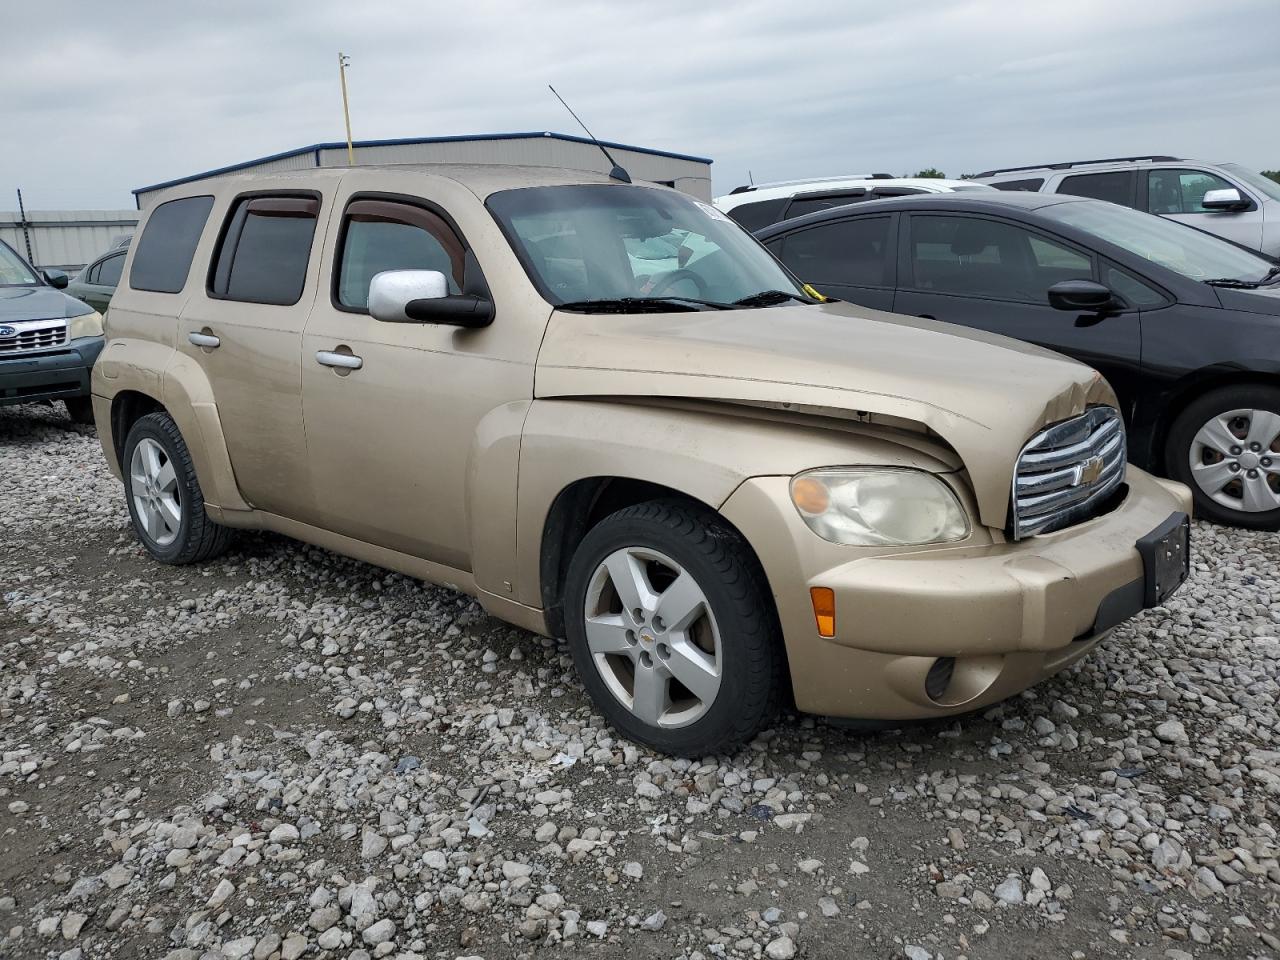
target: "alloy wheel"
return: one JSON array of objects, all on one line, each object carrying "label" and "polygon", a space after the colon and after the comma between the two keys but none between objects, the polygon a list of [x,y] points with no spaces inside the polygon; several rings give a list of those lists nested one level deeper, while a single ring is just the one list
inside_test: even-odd
[{"label": "alloy wheel", "polygon": [[596,668],[611,694],[641,721],[654,727],[673,728],[692,724],[708,712],[719,693],[723,671],[720,631],[705,594],[692,575],[668,556],[650,548],[626,547],[607,555],[594,571],[586,593],[584,617],[587,645]]},{"label": "alloy wheel", "polygon": [[1234,409],[1216,415],[1202,426],[1193,439],[1189,451],[1191,475],[1203,492],[1217,503],[1230,509],[1254,513],[1280,509],[1280,414],[1268,410]]},{"label": "alloy wheel", "polygon": [[148,437],[143,437],[134,448],[130,464],[130,490],[137,518],[148,538],[158,546],[164,547],[176,541],[181,525],[182,511],[179,487],[174,465],[162,445]]}]

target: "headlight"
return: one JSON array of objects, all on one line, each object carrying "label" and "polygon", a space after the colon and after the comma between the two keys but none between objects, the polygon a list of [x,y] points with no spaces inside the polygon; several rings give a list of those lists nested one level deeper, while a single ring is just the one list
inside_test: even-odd
[{"label": "headlight", "polygon": [[94,336],[102,336],[104,332],[102,315],[95,311],[68,319],[69,329],[68,333],[69,339]]},{"label": "headlight", "polygon": [[821,537],[832,542],[851,545],[917,545],[962,540],[970,533],[968,520],[953,491],[933,474],[914,469],[890,467],[817,468],[792,478],[790,489],[792,501],[808,526]]}]

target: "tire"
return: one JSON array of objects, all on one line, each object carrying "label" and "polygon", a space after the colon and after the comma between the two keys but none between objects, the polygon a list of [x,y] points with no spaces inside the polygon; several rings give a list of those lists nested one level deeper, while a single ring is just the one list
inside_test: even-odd
[{"label": "tire", "polygon": [[[611,724],[626,737],[668,753],[692,758],[726,752],[755,736],[776,715],[785,671],[785,657],[780,628],[764,573],[742,536],[712,511],[677,501],[652,501],[618,510],[589,530],[569,564],[564,601],[566,632],[576,668],[589,695]],[[638,597],[643,608],[640,620],[624,599]],[[662,620],[663,611],[677,618],[671,624]],[[644,597],[636,584],[648,585],[650,593]]]},{"label": "tire", "polygon": [[1166,446],[1167,475],[1188,485],[1194,493],[1196,515],[1224,524],[1262,530],[1280,530],[1280,389],[1266,385],[1244,384],[1215,389],[1194,400],[1173,422]]},{"label": "tire", "polygon": [[63,402],[69,416],[74,423],[82,425],[94,425],[95,422],[91,398],[86,396],[84,397],[66,398]]},{"label": "tire", "polygon": [[[182,565],[207,561],[224,553],[230,545],[234,531],[212,521],[206,513],[203,496],[187,446],[177,426],[167,413],[157,412],[140,417],[127,433],[122,464],[127,504],[136,536],[151,555],[163,564]],[[153,455],[160,470],[149,470],[147,461]],[[155,474],[154,482],[148,485],[145,480],[149,474]]]}]

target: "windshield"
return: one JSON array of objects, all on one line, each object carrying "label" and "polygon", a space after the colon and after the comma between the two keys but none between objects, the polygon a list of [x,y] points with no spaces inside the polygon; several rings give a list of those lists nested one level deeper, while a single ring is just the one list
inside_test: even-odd
[{"label": "windshield", "polygon": [[1280,200],[1280,183],[1252,170],[1233,163],[1222,164],[1223,169],[1228,171],[1250,186],[1272,199]]},{"label": "windshield", "polygon": [[31,269],[12,249],[0,241],[0,286],[32,286],[39,285],[40,281]]},{"label": "windshield", "polygon": [[1079,228],[1163,267],[1195,280],[1223,279],[1228,278],[1246,282],[1257,282],[1267,277],[1272,265],[1264,259],[1219,238],[1167,219],[1102,201],[1072,201],[1053,205],[1040,210],[1046,217]]},{"label": "windshield", "polygon": [[600,301],[633,305],[640,300],[684,299],[688,304],[727,305],[769,291],[780,291],[779,299],[806,299],[805,291],[747,232],[715,208],[672,191],[622,185],[596,184],[525,188],[494,193],[487,202],[542,295],[555,306]]}]

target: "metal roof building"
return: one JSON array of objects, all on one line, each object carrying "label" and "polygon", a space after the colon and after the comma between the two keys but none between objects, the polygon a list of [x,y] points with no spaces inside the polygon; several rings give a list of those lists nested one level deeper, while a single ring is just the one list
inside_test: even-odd
[{"label": "metal roof building", "polygon": [[[607,173],[611,167],[597,146],[588,138],[551,132],[531,132],[463,136],[354,141],[354,152],[356,165],[412,163],[497,163],[582,169]],[[663,183],[705,201],[711,201],[710,159],[661,150],[600,141],[635,180]],[[146,208],[159,192],[173,186],[255,170],[274,171],[347,166],[347,143],[328,141],[139,188],[133,191],[139,211]]]},{"label": "metal roof building", "polygon": [[0,211],[0,238],[25,258],[29,256],[36,269],[54,268],[73,273],[106,251],[122,236],[132,236],[140,216],[135,210],[108,210],[42,211],[28,210],[24,220],[17,211]]}]

